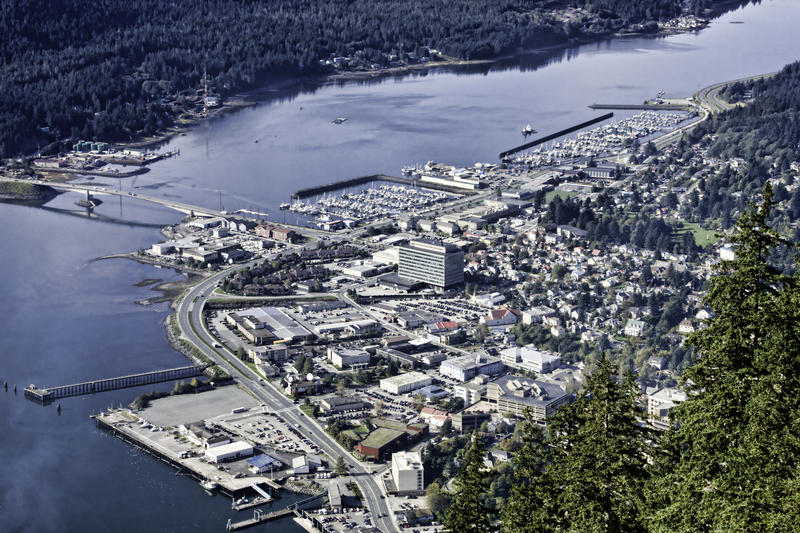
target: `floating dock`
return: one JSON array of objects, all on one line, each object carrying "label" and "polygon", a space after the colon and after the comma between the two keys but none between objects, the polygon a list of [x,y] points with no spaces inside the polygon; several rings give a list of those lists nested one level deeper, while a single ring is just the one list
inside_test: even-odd
[{"label": "floating dock", "polygon": [[260,506],[271,502],[275,500],[271,497],[268,499],[259,496],[250,501],[238,504],[236,503],[232,504],[232,509],[237,511],[241,511]]},{"label": "floating dock", "polygon": [[611,112],[571,127],[535,140],[500,153],[499,157],[501,160],[513,154],[533,147],[584,128],[609,119],[613,117],[615,113]]},{"label": "floating dock", "polygon": [[38,402],[45,403],[60,398],[94,393],[149,384],[171,381],[200,376],[210,364],[188,366],[104,379],[46,388],[39,388],[34,385],[30,385],[24,389],[25,398]]},{"label": "floating dock", "polygon": [[311,502],[322,499],[327,495],[327,490],[321,493],[299,501],[292,504],[283,509],[268,513],[264,513],[260,510],[256,509],[252,518],[236,522],[229,520],[226,526],[226,530],[231,531],[237,531],[258,525],[259,524],[289,516],[293,514],[299,517],[302,515],[298,508]]}]

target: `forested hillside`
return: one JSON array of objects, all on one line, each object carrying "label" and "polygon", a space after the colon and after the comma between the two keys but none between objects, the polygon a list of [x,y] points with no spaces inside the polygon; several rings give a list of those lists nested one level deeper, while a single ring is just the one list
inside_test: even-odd
[{"label": "forested hillside", "polygon": [[[604,35],[629,25],[680,15],[683,4],[680,0],[574,0],[570,1],[526,0],[314,0],[167,2],[159,0],[25,0],[0,3],[0,55],[0,156],[14,155],[66,137],[117,140],[152,134],[172,121],[190,106],[185,97],[194,97],[206,67],[212,91],[224,95],[254,87],[272,78],[325,72],[328,68],[319,59],[357,55],[365,60],[385,67],[388,55],[419,57],[424,47],[436,49],[447,56],[465,59],[494,57],[521,49],[561,42],[582,35]],[[706,7],[712,0],[694,0],[685,6],[692,10]],[[582,8],[577,17],[563,18],[564,8]]]},{"label": "forested hillside", "polygon": [[[800,218],[800,189],[795,182],[800,163],[800,62],[785,66],[776,76],[748,84],[734,83],[720,95],[730,102],[739,102],[744,105],[714,116],[697,127],[680,147],[685,154],[690,152],[690,145],[698,144],[708,147],[707,156],[730,161],[722,170],[700,180],[697,187],[690,192],[690,210],[697,220],[718,219],[722,230],[732,226],[731,214],[743,211],[747,201],[755,199],[768,179],[774,183],[774,195],[778,208],[772,212],[771,222],[780,230],[800,239],[800,230],[796,223]],[[794,263],[790,256],[785,256],[785,267],[791,267]],[[675,157],[682,158],[679,152]]]},{"label": "forested hillside", "polygon": [[785,66],[776,76],[748,84],[737,83],[730,86],[722,95],[728,100],[735,102],[746,100],[747,105],[739,107],[717,116],[705,126],[702,133],[715,132],[716,138],[711,148],[712,154],[728,157],[741,157],[747,160],[761,159],[765,157],[771,158],[782,168],[788,168],[791,162],[800,160],[800,66],[800,62]]}]

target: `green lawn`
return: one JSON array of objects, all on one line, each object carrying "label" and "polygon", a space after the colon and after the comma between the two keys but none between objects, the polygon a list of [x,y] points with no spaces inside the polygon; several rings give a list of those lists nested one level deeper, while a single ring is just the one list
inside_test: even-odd
[{"label": "green lawn", "polygon": [[361,424],[363,425],[355,426],[351,429],[356,433],[363,436],[369,433],[369,430],[365,425]]},{"label": "green lawn", "polygon": [[310,404],[301,404],[299,407],[306,415],[313,418],[314,416],[314,405]]},{"label": "green lawn", "polygon": [[681,228],[675,233],[680,236],[687,232],[691,232],[693,234],[696,244],[704,248],[714,243],[718,240],[716,236],[716,231],[702,228],[696,223],[692,223],[684,221],[676,221],[681,224]]},{"label": "green lawn", "polygon": [[570,191],[551,190],[553,191],[548,191],[545,195],[545,204],[549,203],[555,196],[559,196],[563,200],[569,197],[576,196],[580,193]]}]

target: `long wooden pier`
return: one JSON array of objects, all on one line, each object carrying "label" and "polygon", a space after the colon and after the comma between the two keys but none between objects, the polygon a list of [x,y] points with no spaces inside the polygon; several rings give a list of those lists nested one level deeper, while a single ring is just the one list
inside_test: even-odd
[{"label": "long wooden pier", "polygon": [[501,160],[512,154],[531,148],[535,146],[549,141],[568,134],[578,130],[608,119],[614,116],[613,112],[611,112],[568,128],[535,140],[500,153],[499,157]]},{"label": "long wooden pier", "polygon": [[30,385],[24,389],[25,397],[31,400],[44,403],[60,398],[94,393],[130,387],[176,380],[200,376],[210,364],[188,366],[149,372],[66,385],[44,388],[39,388],[34,385]]}]

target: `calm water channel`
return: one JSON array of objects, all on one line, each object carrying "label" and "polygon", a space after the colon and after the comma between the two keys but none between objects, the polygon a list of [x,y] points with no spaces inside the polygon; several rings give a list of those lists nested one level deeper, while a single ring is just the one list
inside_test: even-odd
[{"label": "calm water channel", "polygon": [[[114,185],[213,207],[263,209],[281,219],[277,206],[299,187],[378,172],[398,174],[401,166],[433,160],[462,164],[495,160],[498,152],[521,142],[520,128],[529,122],[543,134],[596,116],[587,106],[594,102],[639,102],[664,90],[668,96],[685,96],[710,83],[775,70],[799,57],[800,36],[795,28],[800,6],[795,0],[766,0],[722,16],[700,34],[616,40],[567,50],[545,52],[490,66],[438,71],[404,78],[277,92],[271,101],[212,121],[170,141],[167,147],[181,149],[180,157],[156,164],[150,173]],[[158,225],[176,222],[179,215],[157,207],[110,199],[96,211],[103,219],[89,220],[72,204],[78,196],[62,195],[43,209],[0,204],[0,291],[4,304],[0,309],[0,382],[8,380],[11,390],[0,393],[0,522],[2,531],[223,531],[226,519],[232,516],[227,498],[207,496],[195,481],[175,475],[173,470],[98,430],[87,416],[109,405],[125,404],[142,391],[133,389],[62,400],[62,415],[22,399],[22,388],[29,383],[50,385],[182,365],[186,361],[167,346],[161,322],[168,313],[168,305],[141,306],[136,301],[157,295],[151,288],[135,286],[144,279],[181,280],[175,273],[121,260],[90,261],[96,257],[143,247],[159,240]],[[291,521],[269,525],[275,533],[299,531]],[[343,125],[329,123],[335,117],[348,117]]]}]

